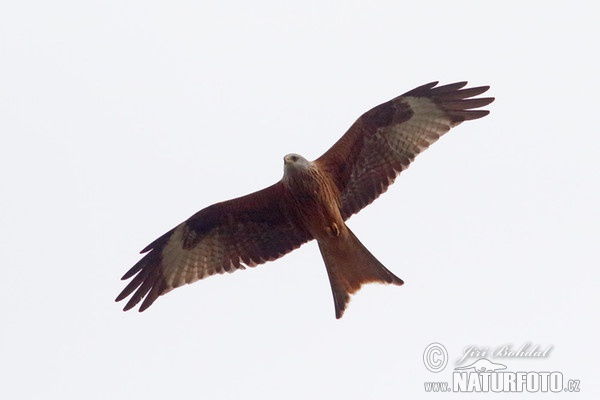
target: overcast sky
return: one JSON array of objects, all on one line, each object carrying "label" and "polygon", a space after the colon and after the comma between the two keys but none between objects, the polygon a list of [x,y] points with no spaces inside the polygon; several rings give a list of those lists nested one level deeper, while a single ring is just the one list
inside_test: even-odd
[{"label": "overcast sky", "polygon": [[[561,371],[566,379],[580,379],[583,398],[600,395],[598,354],[599,217],[598,42],[600,30],[593,2],[548,2],[402,1],[336,2],[304,1],[292,6],[284,2],[128,1],[54,1],[3,2],[0,8],[0,165],[0,250],[3,258],[0,285],[0,397],[8,399],[164,399],[457,398],[461,395],[424,393],[425,381],[449,381],[452,370],[466,347],[493,348],[529,344],[552,349],[545,359],[503,359],[510,371]],[[326,271],[315,241],[281,259],[252,269],[195,283],[162,296],[147,312],[123,312],[114,299],[124,285],[120,278],[140,257],[138,252],[161,234],[210,204],[258,190],[281,179],[284,155],[295,151],[313,160],[330,147],[365,110],[419,85],[437,80],[447,83],[467,79],[471,85],[492,85],[489,94],[496,97],[488,117],[459,126],[420,156],[384,195],[347,223],[381,263],[407,282],[403,287],[368,285],[355,295],[342,320],[336,320]],[[432,342],[442,343],[450,355],[447,369],[435,375],[423,366],[423,351]],[[575,393],[562,393],[551,398],[579,398]]]}]

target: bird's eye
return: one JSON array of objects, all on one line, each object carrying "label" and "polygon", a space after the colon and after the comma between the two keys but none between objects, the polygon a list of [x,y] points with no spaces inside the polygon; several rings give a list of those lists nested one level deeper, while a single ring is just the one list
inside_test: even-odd
[{"label": "bird's eye", "polygon": [[293,162],[297,162],[298,161],[298,157],[294,155],[294,156],[291,157],[291,159]]}]

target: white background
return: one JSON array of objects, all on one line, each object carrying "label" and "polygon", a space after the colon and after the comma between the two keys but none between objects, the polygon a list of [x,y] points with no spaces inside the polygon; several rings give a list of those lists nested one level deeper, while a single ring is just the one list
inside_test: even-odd
[{"label": "white background", "polygon": [[[303,2],[93,1],[4,1],[0,7],[0,252],[0,397],[7,399],[113,399],[117,398],[262,399],[358,398],[385,399],[453,397],[424,392],[424,381],[446,380],[465,346],[495,347],[528,343],[554,347],[549,357],[541,360],[504,360],[509,370],[562,371],[565,377],[581,379],[581,394],[552,394],[552,398],[595,398],[600,392],[598,380],[598,282],[600,134],[598,130],[598,19],[591,2],[527,2],[435,1]],[[227,276],[217,276],[162,296],[146,313],[124,312],[113,300],[125,284],[118,279],[141,257],[136,253],[158,236],[207,205],[266,187],[282,177],[282,155],[295,151],[313,160],[333,144],[362,112],[416,86],[435,80],[492,86],[491,116],[459,126],[423,154],[380,199],[349,221],[349,226],[380,261],[406,282],[404,287],[369,285],[354,296],[342,321],[335,320],[328,278],[315,241],[275,262]],[[448,370],[436,375],[424,369],[423,349],[434,340],[444,344],[450,354]]]}]

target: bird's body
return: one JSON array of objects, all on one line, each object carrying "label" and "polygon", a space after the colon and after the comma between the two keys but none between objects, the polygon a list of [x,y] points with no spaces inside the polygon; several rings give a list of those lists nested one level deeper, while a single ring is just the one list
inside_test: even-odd
[{"label": "bird's body", "polygon": [[339,206],[339,192],[330,177],[323,173],[317,164],[309,161],[297,154],[291,154],[284,157],[284,175],[281,182],[286,187],[286,193],[290,193],[289,202],[296,204],[292,209],[298,212],[298,218],[314,239],[323,240],[336,235],[332,231],[332,227],[339,226],[343,224]]},{"label": "bird's body", "polygon": [[293,209],[300,212],[296,217],[305,224],[305,228],[317,242],[326,266],[333,293],[337,318],[341,317],[351,294],[357,291],[363,283],[371,282],[394,283],[401,286],[404,282],[388,270],[367,250],[346,225],[340,211],[340,193],[330,175],[323,171],[318,163],[309,161],[297,154],[289,154],[284,159],[284,176],[281,181],[287,188],[286,192],[291,194],[289,201],[297,204]]},{"label": "bird's body", "polygon": [[156,240],[141,252],[147,254],[124,275],[123,279],[134,277],[117,298],[117,302],[133,294],[124,309],[128,310],[143,300],[140,311],[145,310],[161,295],[177,287],[217,273],[230,272],[274,260],[313,239],[317,241],[326,266],[332,289],[337,318],[341,317],[351,296],[365,283],[378,282],[402,285],[403,281],[387,269],[364,247],[345,223],[348,218],[377,198],[412,161],[414,157],[451,128],[464,121],[484,117],[489,111],[472,109],[489,104],[494,98],[470,98],[487,91],[488,87],[462,89],[466,82],[436,87],[435,82],[417,88],[370,110],[361,116],[341,139],[320,157],[312,162],[297,154],[289,154],[284,157],[284,175],[278,183],[254,193],[207,207]]}]

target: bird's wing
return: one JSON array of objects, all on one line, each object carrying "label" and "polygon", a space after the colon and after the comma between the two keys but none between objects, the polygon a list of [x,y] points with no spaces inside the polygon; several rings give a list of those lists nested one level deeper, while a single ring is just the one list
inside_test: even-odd
[{"label": "bird's wing", "polygon": [[125,306],[125,311],[134,307],[143,299],[139,312],[144,311],[160,296],[179,286],[190,283],[217,273],[231,272],[249,266],[254,266],[280,257],[312,239],[311,235],[294,220],[294,216],[289,211],[283,186],[280,182],[262,190],[236,199],[215,204],[200,211],[147,246],[141,253],[148,253],[123,276],[123,280],[134,277],[115,300],[120,301],[133,294]]},{"label": "bird's wing", "polygon": [[387,189],[401,171],[407,168],[417,155],[427,148],[451,128],[464,121],[477,119],[487,115],[490,111],[474,109],[490,104],[495,98],[472,98],[487,91],[490,87],[484,86],[463,89],[467,82],[460,82],[437,87],[437,81],[419,87],[378,106],[363,114],[331,148],[315,161],[321,169],[329,173],[340,192],[342,218],[346,219],[368,205]]}]

